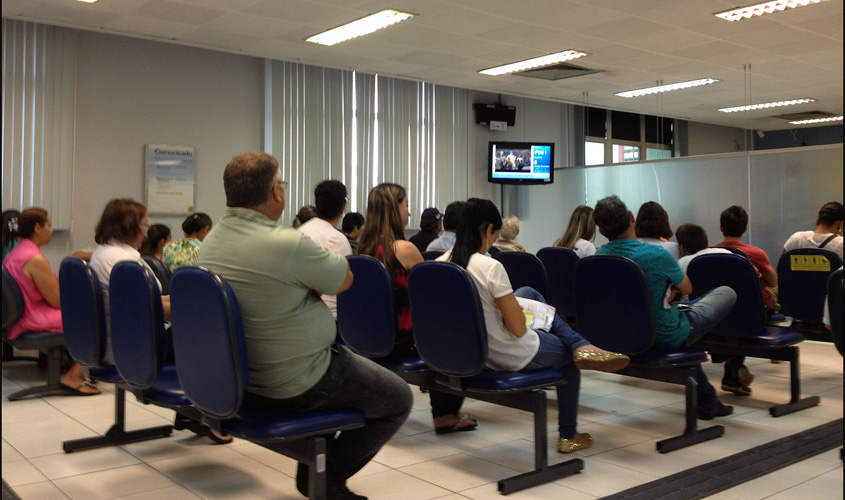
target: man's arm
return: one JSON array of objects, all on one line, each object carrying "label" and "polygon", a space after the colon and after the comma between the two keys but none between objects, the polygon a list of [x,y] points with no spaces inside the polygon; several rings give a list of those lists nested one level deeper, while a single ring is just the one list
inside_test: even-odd
[{"label": "man's arm", "polygon": [[352,286],[354,277],[352,272],[347,262],[346,276],[344,281],[340,288],[335,292],[331,295],[336,295],[347,290]]},{"label": "man's arm", "polygon": [[765,273],[761,273],[761,280],[765,286],[770,287],[778,287],[778,277],[776,271],[770,267]]}]

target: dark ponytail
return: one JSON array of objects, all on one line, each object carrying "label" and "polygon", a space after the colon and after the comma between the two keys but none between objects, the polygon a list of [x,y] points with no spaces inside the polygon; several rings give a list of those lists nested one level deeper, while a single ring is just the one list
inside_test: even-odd
[{"label": "dark ponytail", "polygon": [[466,268],[472,255],[480,250],[482,245],[482,231],[486,232],[486,228],[492,224],[494,232],[502,228],[502,220],[500,212],[490,200],[475,198],[470,198],[465,205],[461,219],[458,225],[456,243],[452,250],[451,261],[460,266]]},{"label": "dark ponytail", "polygon": [[197,233],[198,232],[207,226],[212,227],[212,219],[206,213],[197,212],[187,217],[183,222],[181,227],[186,236]]}]

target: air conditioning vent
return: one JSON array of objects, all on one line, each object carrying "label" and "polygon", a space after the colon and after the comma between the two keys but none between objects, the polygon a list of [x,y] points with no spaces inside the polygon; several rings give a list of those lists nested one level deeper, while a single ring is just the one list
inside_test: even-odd
[{"label": "air conditioning vent", "polygon": [[602,72],[602,70],[590,69],[564,63],[560,63],[554,65],[513,73],[518,75],[554,81],[564,79]]},{"label": "air conditioning vent", "polygon": [[790,121],[808,120],[826,118],[830,117],[839,116],[830,113],[819,111],[811,111],[807,112],[793,113],[789,114],[775,115],[771,116],[774,118],[778,118]]}]

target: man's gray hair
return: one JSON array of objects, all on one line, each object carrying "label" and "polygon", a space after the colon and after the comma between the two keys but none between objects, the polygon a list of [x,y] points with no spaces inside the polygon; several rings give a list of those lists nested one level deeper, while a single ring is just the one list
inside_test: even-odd
[{"label": "man's gray hair", "polygon": [[500,236],[502,239],[511,240],[515,239],[519,232],[519,219],[515,216],[505,218],[502,222],[502,226]]},{"label": "man's gray hair", "polygon": [[612,195],[598,201],[594,209],[593,217],[602,234],[610,240],[617,238],[628,229],[630,222],[629,210],[624,202],[616,195]]}]

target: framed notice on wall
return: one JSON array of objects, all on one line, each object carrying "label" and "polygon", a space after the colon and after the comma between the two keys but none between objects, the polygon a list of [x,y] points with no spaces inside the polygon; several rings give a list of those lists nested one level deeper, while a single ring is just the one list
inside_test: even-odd
[{"label": "framed notice on wall", "polygon": [[195,162],[195,148],[186,146],[175,146],[160,144],[146,144],[146,203],[149,213],[156,214],[185,214],[194,212]]}]

